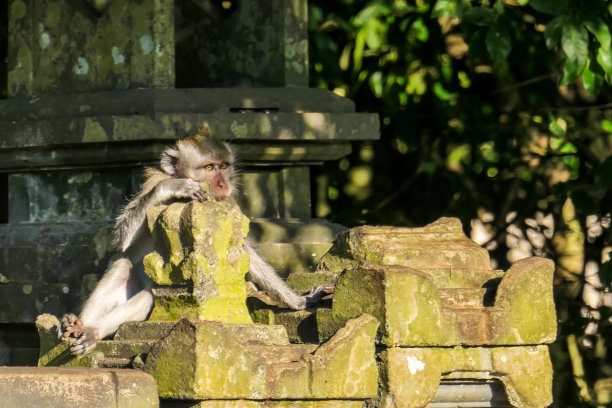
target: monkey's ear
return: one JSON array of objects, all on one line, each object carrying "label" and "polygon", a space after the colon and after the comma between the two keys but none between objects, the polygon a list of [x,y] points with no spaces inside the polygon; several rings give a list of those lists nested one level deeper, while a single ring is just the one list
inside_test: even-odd
[{"label": "monkey's ear", "polygon": [[166,173],[172,176],[175,176],[177,172],[177,165],[179,157],[179,151],[175,149],[170,148],[166,148],[163,152],[161,157],[160,164],[161,169]]},{"label": "monkey's ear", "polygon": [[196,133],[201,136],[206,137],[204,138],[210,137],[211,134],[210,129],[208,123],[204,122],[200,124],[199,123]]}]

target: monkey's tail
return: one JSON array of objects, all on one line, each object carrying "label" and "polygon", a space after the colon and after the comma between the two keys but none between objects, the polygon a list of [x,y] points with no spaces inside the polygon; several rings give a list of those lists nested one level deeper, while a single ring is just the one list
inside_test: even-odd
[{"label": "monkey's tail", "polygon": [[243,246],[250,257],[250,268],[249,272],[253,281],[257,284],[264,290],[283,301],[290,309],[299,310],[306,308],[306,298],[295,293],[269,264],[259,255],[250,242],[245,241]]}]

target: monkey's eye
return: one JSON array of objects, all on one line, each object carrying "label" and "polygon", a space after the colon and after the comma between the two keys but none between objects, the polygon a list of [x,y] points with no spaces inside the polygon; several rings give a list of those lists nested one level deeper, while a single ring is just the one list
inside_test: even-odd
[{"label": "monkey's eye", "polygon": [[220,168],[222,169],[226,169],[231,165],[228,162],[224,162],[220,164]]},{"label": "monkey's eye", "polygon": [[208,171],[212,171],[214,169],[214,165],[212,164],[208,164],[204,166],[204,169]]}]

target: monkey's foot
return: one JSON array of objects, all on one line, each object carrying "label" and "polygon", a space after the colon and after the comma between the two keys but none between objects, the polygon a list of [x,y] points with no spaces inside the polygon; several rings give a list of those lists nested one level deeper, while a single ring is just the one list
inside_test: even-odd
[{"label": "monkey's foot", "polygon": [[312,289],[305,295],[306,303],[306,307],[311,307],[316,306],[320,302],[322,298],[330,294],[333,294],[335,290],[335,285],[322,285],[316,287]]},{"label": "monkey's foot", "polygon": [[65,314],[61,320],[60,331],[59,335],[60,335],[62,339],[66,339],[70,337],[79,338],[82,334],[82,328],[83,324],[81,320],[77,316],[73,314]]},{"label": "monkey's foot", "polygon": [[70,349],[71,354],[76,355],[80,355],[85,354],[91,351],[95,347],[97,339],[96,329],[91,327],[83,326],[80,329],[80,333],[77,339],[73,344]]}]

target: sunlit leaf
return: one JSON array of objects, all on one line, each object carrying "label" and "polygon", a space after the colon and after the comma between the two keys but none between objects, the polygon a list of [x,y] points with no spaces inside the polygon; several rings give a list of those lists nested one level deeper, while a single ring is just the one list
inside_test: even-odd
[{"label": "sunlit leaf", "polygon": [[344,48],[340,56],[339,63],[340,68],[344,71],[348,70],[349,66],[351,53],[352,49],[352,44],[348,43]]},{"label": "sunlit leaf", "polygon": [[458,94],[450,92],[445,89],[441,83],[437,82],[433,85],[433,89],[434,93],[440,100],[447,101],[455,100]]},{"label": "sunlit leaf", "polygon": [[561,85],[572,83],[578,79],[582,73],[585,66],[585,61],[581,62],[573,60],[567,59],[564,65],[563,77],[561,81]]},{"label": "sunlit leaf", "polygon": [[485,38],[487,49],[494,63],[498,64],[505,60],[511,51],[512,43],[509,32],[504,25],[499,23],[490,26],[488,30]]},{"label": "sunlit leaf", "polygon": [[461,171],[462,167],[461,163],[469,160],[471,149],[469,144],[462,144],[453,148],[448,156],[447,161],[447,166],[451,171],[456,172]]},{"label": "sunlit leaf", "polygon": [[366,43],[369,49],[374,50],[378,50],[380,47],[383,41],[381,37],[380,24],[377,20],[373,20],[366,25]]},{"label": "sunlit leaf", "polygon": [[412,94],[421,95],[425,93],[427,89],[427,84],[425,78],[426,71],[421,69],[409,75],[407,84],[405,89],[407,94]]},{"label": "sunlit leaf", "polygon": [[576,19],[571,19],[562,27],[561,46],[563,51],[569,60],[576,61],[578,65],[582,64],[586,61],[588,54],[588,35],[587,31],[581,23],[581,22]]},{"label": "sunlit leaf", "polygon": [[610,49],[611,44],[612,40],[609,28],[605,22],[598,16],[592,12],[587,10],[583,10],[582,15],[583,21],[587,29],[593,34],[600,44],[602,48],[606,49]]},{"label": "sunlit leaf", "polygon": [[440,60],[441,64],[440,63],[441,72],[446,82],[448,82],[452,79],[453,73],[453,67],[451,59],[449,55],[448,54],[444,54],[440,56]]},{"label": "sunlit leaf", "polygon": [[592,72],[588,63],[584,69],[582,73],[583,85],[585,89],[591,96],[596,97],[599,93],[603,84],[604,80],[603,76]]},{"label": "sunlit leaf", "polygon": [[363,53],[365,45],[367,32],[363,28],[358,31],[355,40],[355,48],[353,52],[353,62],[355,71],[359,71],[361,67],[362,63]]},{"label": "sunlit leaf", "polygon": [[410,35],[413,36],[422,42],[426,42],[429,37],[429,31],[422,18],[418,17],[413,23],[410,28]]},{"label": "sunlit leaf", "polygon": [[460,10],[459,0],[437,0],[432,10],[431,16],[434,18],[443,16],[458,17]]},{"label": "sunlit leaf", "polygon": [[597,57],[597,61],[602,69],[603,69],[607,76],[612,76],[612,49],[607,50],[601,47],[600,47],[598,51]]},{"label": "sunlit leaf", "polygon": [[353,25],[357,27],[362,26],[374,19],[376,19],[382,14],[389,12],[389,8],[381,2],[376,2],[368,6],[361,10],[355,17],[352,21]]},{"label": "sunlit leaf", "polygon": [[459,73],[458,71],[457,77],[459,81],[460,86],[463,88],[468,88],[471,86],[471,82],[469,76],[464,71],[460,71]]},{"label": "sunlit leaf", "polygon": [[562,138],[565,136],[567,127],[567,123],[566,122],[563,118],[559,117],[557,118],[551,117],[549,125],[549,129],[553,134]]},{"label": "sunlit leaf", "polygon": [[605,131],[609,133],[612,133],[612,121],[608,119],[603,119],[601,123],[602,129]]},{"label": "sunlit leaf", "polygon": [[380,98],[382,96],[383,90],[382,80],[383,78],[382,72],[378,71],[375,71],[370,77],[370,86],[376,97]]}]

